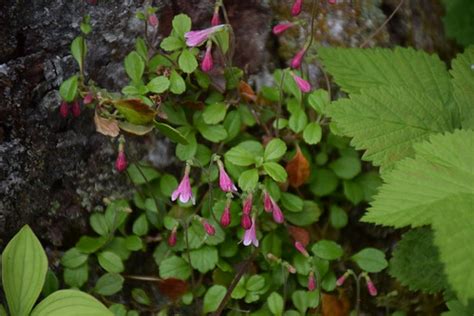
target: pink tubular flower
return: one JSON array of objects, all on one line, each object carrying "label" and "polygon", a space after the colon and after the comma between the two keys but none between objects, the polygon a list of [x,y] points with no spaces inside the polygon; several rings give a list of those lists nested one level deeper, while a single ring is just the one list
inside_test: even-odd
[{"label": "pink tubular flower", "polygon": [[230,225],[231,219],[230,206],[228,205],[226,205],[225,209],[224,207],[224,211],[221,216],[220,221],[221,224],[224,228]]},{"label": "pink tubular flower", "polygon": [[244,202],[243,207],[243,211],[242,209],[243,214],[248,215],[249,215],[252,209],[253,205],[253,197],[252,193],[249,193],[247,197]]},{"label": "pink tubular flower", "polygon": [[378,292],[374,284],[370,278],[368,277],[366,277],[367,287],[368,291],[371,296],[375,296],[379,293]]},{"label": "pink tubular flower", "polygon": [[219,11],[218,6],[214,11],[211,21],[211,24],[212,26],[216,26],[220,24]]},{"label": "pink tubular flower", "polygon": [[284,222],[284,216],[280,208],[276,202],[272,201],[272,205],[273,211],[272,215],[275,222],[280,224]]},{"label": "pink tubular flower", "polygon": [[79,102],[77,100],[72,104],[71,111],[74,117],[79,117],[81,112],[81,110]]},{"label": "pink tubular flower", "polygon": [[246,230],[250,229],[252,225],[252,223],[250,215],[247,214],[243,214],[241,218],[241,227]]},{"label": "pink tubular flower", "polygon": [[259,242],[256,235],[256,230],[255,217],[252,217],[251,223],[251,227],[245,231],[243,240],[243,244],[248,247],[251,243],[252,244],[256,247],[260,246],[259,245]]},{"label": "pink tubular flower", "polygon": [[298,86],[298,87],[302,92],[307,93],[311,90],[311,86],[309,83],[309,82],[298,76],[293,73],[292,74],[292,75],[295,81]]},{"label": "pink tubular flower", "polygon": [[172,230],[170,235],[169,236],[167,241],[169,246],[172,247],[174,247],[176,245],[177,239],[177,227],[175,226]]},{"label": "pink tubular flower", "polygon": [[85,105],[89,104],[93,102],[94,96],[93,97],[92,93],[88,93],[83,99],[83,104]]},{"label": "pink tubular flower", "polygon": [[304,46],[302,49],[297,52],[293,58],[290,63],[291,68],[296,69],[300,68],[306,49]]},{"label": "pink tubular flower", "polygon": [[264,196],[264,210],[267,212],[272,212],[273,206],[273,201],[268,192],[265,191]]},{"label": "pink tubular flower", "polygon": [[179,201],[183,202],[181,203],[187,203],[190,199],[194,205],[195,204],[195,200],[192,193],[189,176],[190,167],[186,166],[184,175],[180,183],[173,193],[172,192],[171,200],[174,201],[179,197]]},{"label": "pink tubular flower", "polygon": [[337,0],[329,0],[327,1],[331,4],[336,4],[337,2]]},{"label": "pink tubular flower", "polygon": [[[212,45],[208,45],[206,51],[205,55],[201,63],[201,70],[204,72],[209,72],[213,67],[212,49]],[[211,43],[210,41],[209,43]]]},{"label": "pink tubular flower", "polygon": [[314,291],[316,288],[316,282],[313,271],[311,271],[308,278],[308,282],[307,286],[309,291]]},{"label": "pink tubular flower", "polygon": [[157,26],[158,28],[159,22],[159,21],[156,15],[154,14],[153,14],[148,17],[148,22],[151,26],[156,28]]},{"label": "pink tubular flower", "polygon": [[190,47],[194,47],[202,45],[209,37],[210,36],[220,30],[225,26],[223,25],[217,25],[206,29],[197,31],[192,31],[185,33],[186,44]]},{"label": "pink tubular flower", "polygon": [[218,163],[219,169],[219,185],[222,191],[227,192],[237,192],[237,189],[228,175],[225,170],[223,165],[221,161],[219,159]]},{"label": "pink tubular flower", "polygon": [[272,31],[274,35],[279,35],[286,31],[288,29],[292,27],[293,27],[294,24],[290,22],[283,22],[278,24],[273,27]]},{"label": "pink tubular flower", "polygon": [[295,241],[294,245],[297,250],[306,257],[309,257],[309,255],[307,251],[302,243],[298,241]]},{"label": "pink tubular flower", "polygon": [[303,2],[303,0],[295,0],[295,1],[292,7],[291,12],[292,15],[295,16],[299,15],[301,13]]},{"label": "pink tubular flower", "polygon": [[342,286],[347,278],[349,274],[350,273],[346,272],[344,274],[337,279],[336,284],[338,286]]},{"label": "pink tubular flower", "polygon": [[120,150],[119,150],[115,163],[115,167],[118,172],[122,172],[126,170],[128,164],[127,161],[125,153],[123,149],[122,149]]},{"label": "pink tubular flower", "polygon": [[69,112],[69,106],[67,102],[66,101],[62,101],[60,106],[59,109],[59,110],[61,117],[66,118],[68,116]]},{"label": "pink tubular flower", "polygon": [[215,235],[215,230],[214,226],[209,223],[208,221],[203,219],[202,222],[202,224],[206,232],[209,236],[211,236]]}]

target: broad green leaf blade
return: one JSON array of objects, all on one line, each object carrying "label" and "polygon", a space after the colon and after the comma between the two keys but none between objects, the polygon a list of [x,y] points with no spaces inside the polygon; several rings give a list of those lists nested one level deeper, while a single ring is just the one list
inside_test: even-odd
[{"label": "broad green leaf blade", "polygon": [[188,263],[183,259],[179,257],[175,256],[171,256],[171,257],[164,259],[161,263],[159,267],[159,273],[161,278],[175,278],[185,280],[189,278],[192,272],[190,267]]},{"label": "broad green leaf blade", "polygon": [[178,143],[181,144],[185,145],[189,144],[188,140],[176,129],[171,126],[167,124],[155,121],[154,120],[154,124],[156,128],[157,129],[162,133],[173,141]]},{"label": "broad green leaf blade", "polygon": [[266,162],[262,165],[266,173],[274,180],[278,182],[285,182],[287,178],[287,173],[285,169],[279,164],[275,162]]},{"label": "broad green leaf blade", "polygon": [[341,86],[344,91],[351,93],[360,93],[362,89],[380,87],[396,86],[425,93],[443,102],[447,102],[451,96],[451,86],[445,64],[435,55],[430,55],[422,51],[417,51],[412,48],[403,48],[399,47],[392,49],[377,48],[373,49],[339,48],[322,47],[317,51],[326,70],[333,76],[337,84]]},{"label": "broad green leaf blade", "polygon": [[29,314],[33,306],[40,294],[44,284],[48,267],[48,263],[46,255],[41,244],[29,226],[25,225],[9,242],[2,254],[2,277],[3,287],[6,297],[11,315],[20,316],[25,316]]},{"label": "broad green leaf blade", "polygon": [[143,60],[137,52],[133,51],[129,54],[128,54],[124,61],[126,73],[131,78],[133,82],[137,83],[140,82],[144,72],[145,64]]},{"label": "broad green leaf blade", "polygon": [[78,81],[78,76],[74,75],[62,83],[59,90],[60,95],[64,101],[69,102],[73,102],[76,97],[77,93]]},{"label": "broad green leaf blade", "polygon": [[147,84],[147,86],[148,90],[154,93],[162,93],[167,90],[170,85],[170,82],[168,78],[164,76],[159,76],[154,78]]},{"label": "broad green leaf blade", "polygon": [[122,99],[114,101],[114,104],[117,109],[125,118],[129,122],[133,124],[140,125],[147,125],[152,122],[157,113],[154,110],[144,103],[139,99]]},{"label": "broad green leaf blade", "polygon": [[112,295],[118,292],[122,289],[124,281],[124,279],[120,274],[112,273],[107,273],[103,275],[97,280],[96,285],[94,289],[95,292],[101,295],[108,296]]},{"label": "broad green leaf blade", "polygon": [[416,158],[408,158],[396,164],[396,169],[384,176],[385,183],[380,189],[367,213],[362,219],[364,221],[388,226],[401,227],[409,226],[416,227],[432,223],[435,216],[445,210],[437,206],[439,202],[460,194],[474,194],[474,131],[464,131],[458,130],[453,133],[443,135],[439,134],[431,137],[429,141],[415,145]]},{"label": "broad green leaf blade", "polygon": [[184,49],[179,57],[178,62],[179,66],[181,70],[188,74],[191,73],[197,68],[198,64],[196,58],[191,52],[190,50],[186,49]]},{"label": "broad green leaf blade", "polygon": [[191,30],[191,25],[192,23],[190,17],[185,14],[179,14],[174,17],[172,21],[173,29],[179,37],[184,37],[185,33]]},{"label": "broad green leaf blade", "polygon": [[388,168],[392,167],[393,163],[403,158],[413,155],[413,144],[426,139],[432,134],[452,130],[450,111],[437,99],[432,99],[429,94],[419,92],[414,89],[406,89],[394,87],[366,89],[362,95],[354,95],[349,99],[343,99],[332,103],[328,110],[329,115],[335,122],[339,130],[346,136],[353,137],[352,144],[358,149],[366,149],[362,159],[371,161],[375,165]]},{"label": "broad green leaf blade", "polygon": [[285,142],[278,138],[274,138],[266,145],[264,153],[264,160],[267,161],[277,161],[286,153],[287,149]]},{"label": "broad green leaf blade", "polygon": [[388,263],[385,258],[385,254],[381,251],[377,249],[373,248],[365,248],[352,256],[351,259],[362,269],[367,272],[373,273],[377,273],[381,271],[387,267]]},{"label": "broad green leaf blade", "polygon": [[90,295],[80,291],[74,290],[61,290],[52,294],[39,303],[32,312],[30,316],[76,316],[80,315],[95,316],[113,316],[114,314],[110,311],[99,301]]},{"label": "broad green leaf blade", "polygon": [[75,38],[71,44],[71,52],[74,58],[77,62],[81,70],[83,69],[83,61],[85,57],[87,52],[87,48],[86,43],[83,37],[79,36]]},{"label": "broad green leaf blade", "polygon": [[209,288],[209,289],[204,296],[203,307],[203,313],[206,314],[210,312],[216,311],[218,307],[225,295],[227,290],[224,286],[220,285],[213,285],[213,286]]},{"label": "broad green leaf blade", "polygon": [[433,231],[426,227],[422,227],[408,232],[404,234],[395,249],[390,260],[389,273],[405,286],[414,291],[420,290],[427,293],[434,293],[439,292],[446,288],[446,278],[443,272],[443,265],[440,260],[439,251],[434,244]]},{"label": "broad green leaf blade", "polygon": [[205,246],[195,250],[190,251],[189,253],[192,266],[200,272],[205,273],[214,269],[218,261],[218,253],[216,247]]},{"label": "broad green leaf blade", "polygon": [[474,62],[474,46],[470,46],[465,50],[463,54],[458,55],[452,62],[452,66],[451,75],[453,76],[454,96],[457,112],[456,114],[459,121],[459,127],[466,129],[474,129],[474,72],[473,68]]}]

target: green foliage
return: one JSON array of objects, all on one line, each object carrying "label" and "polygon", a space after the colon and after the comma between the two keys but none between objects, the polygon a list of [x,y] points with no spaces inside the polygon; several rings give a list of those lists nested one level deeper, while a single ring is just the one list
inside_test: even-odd
[{"label": "green foliage", "polygon": [[474,26],[472,22],[472,17],[474,14],[474,3],[469,0],[442,0],[446,9],[446,13],[443,19],[446,33],[448,37],[453,38],[460,44],[464,46],[467,46],[474,43]]},{"label": "green foliage", "polygon": [[463,54],[459,54],[452,62],[452,68],[450,72],[453,78],[452,82],[454,87],[454,98],[457,110],[455,114],[457,118],[461,122],[460,126],[465,129],[474,129],[474,73],[472,68],[474,63],[474,46],[467,47]]}]

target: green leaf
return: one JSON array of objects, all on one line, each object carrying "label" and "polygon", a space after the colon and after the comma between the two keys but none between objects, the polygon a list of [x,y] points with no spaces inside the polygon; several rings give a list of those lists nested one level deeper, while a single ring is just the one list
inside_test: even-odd
[{"label": "green leaf", "polygon": [[81,253],[77,248],[71,248],[71,249],[64,253],[63,257],[61,259],[61,264],[66,267],[69,268],[75,268],[83,264],[87,261],[89,255]]},{"label": "green leaf", "polygon": [[41,244],[29,226],[25,225],[21,229],[9,242],[2,253],[2,279],[3,287],[10,312],[10,314],[17,316],[28,316],[33,306],[40,294],[44,284],[48,267],[48,263],[46,255]]},{"label": "green leaf", "polygon": [[201,133],[204,138],[212,142],[217,143],[226,139],[228,135],[226,129],[221,125],[202,125],[198,126],[199,133]]},{"label": "green leaf", "polygon": [[219,305],[223,299],[225,295],[227,290],[224,286],[220,285],[212,285],[208,290],[204,296],[203,307],[203,314],[207,314],[207,313],[216,311]]},{"label": "green leaf", "polygon": [[188,140],[176,129],[169,125],[165,123],[154,121],[154,125],[156,129],[157,129],[162,133],[173,141],[178,143],[181,144],[185,145],[189,144]]},{"label": "green leaf", "polygon": [[88,264],[86,263],[74,269],[66,268],[64,270],[63,277],[64,281],[68,286],[73,287],[79,288],[83,286],[87,281],[89,276],[88,269]]},{"label": "green leaf", "polygon": [[197,68],[198,64],[195,56],[188,49],[184,49],[180,55],[178,61],[179,66],[182,71],[186,73],[191,73]]},{"label": "green leaf", "polygon": [[151,305],[151,301],[149,297],[143,289],[138,288],[134,288],[131,293],[134,300],[139,303],[147,306]]},{"label": "green leaf", "polygon": [[358,174],[359,174],[361,170],[361,164],[360,160],[356,157],[344,156],[332,162],[329,166],[339,178],[346,179],[350,179],[354,178]]},{"label": "green leaf", "polygon": [[261,144],[255,141],[245,141],[227,151],[225,155],[225,159],[234,164],[238,166],[248,166],[256,163],[255,162],[257,157],[263,157],[263,148]]},{"label": "green leaf", "polygon": [[288,193],[287,194],[286,192],[281,194],[280,202],[285,209],[290,211],[293,212],[301,212],[303,209],[304,203],[302,199],[298,196],[294,194]]},{"label": "green leaf", "polygon": [[223,124],[227,132],[228,136],[224,141],[228,142],[238,136],[241,130],[242,123],[241,121],[241,117],[238,111],[232,111],[227,114]]},{"label": "green leaf", "polygon": [[170,36],[163,39],[160,44],[160,47],[164,50],[169,52],[177,50],[182,48],[185,47],[185,43],[182,39],[172,36]]},{"label": "green leaf", "polygon": [[283,314],[284,306],[283,297],[282,299],[281,295],[276,292],[272,292],[268,297],[267,300],[267,304],[272,314],[276,316],[280,316]]},{"label": "green leaf", "polygon": [[190,31],[191,29],[191,19],[185,14],[181,14],[174,16],[174,17],[172,21],[173,29],[179,37],[183,38],[185,33]]},{"label": "green leaf", "polygon": [[244,191],[250,191],[254,190],[258,182],[259,177],[258,170],[256,169],[252,169],[242,172],[238,180],[238,184],[240,188]]},{"label": "green leaf", "polygon": [[129,122],[133,124],[140,125],[147,125],[152,122],[157,113],[140,99],[121,99],[114,101],[114,105],[117,109],[125,118]]},{"label": "green leaf", "polygon": [[71,52],[74,58],[77,62],[81,71],[83,68],[83,61],[87,52],[87,48],[86,43],[83,37],[79,36],[75,38],[71,44]]},{"label": "green leaf", "polygon": [[286,153],[287,149],[285,142],[278,138],[274,138],[266,145],[264,153],[264,160],[267,161],[277,161]]},{"label": "green leaf", "polygon": [[396,87],[366,89],[362,95],[352,95],[351,99],[341,99],[332,103],[328,110],[329,115],[335,121],[338,128],[345,136],[353,137],[351,144],[358,149],[366,149],[362,159],[371,161],[375,165],[389,168],[397,161],[413,154],[413,144],[426,139],[432,134],[452,130],[450,110],[438,99],[433,99],[431,95],[419,92],[415,89],[403,89]]},{"label": "green leaf", "polygon": [[219,102],[217,102],[206,107],[203,112],[202,116],[205,123],[210,124],[215,124],[219,123],[224,120],[227,111],[227,107],[225,103]]},{"label": "green leaf", "polygon": [[313,181],[310,184],[310,189],[313,194],[317,196],[326,196],[332,193],[336,190],[338,183],[338,179],[332,170],[328,169],[319,169],[314,172],[315,173]]},{"label": "green leaf", "polygon": [[327,91],[325,90],[319,89],[312,92],[308,95],[308,104],[320,115],[325,113],[326,109],[330,102],[330,99]]},{"label": "green leaf", "polygon": [[377,249],[373,248],[365,248],[358,252],[351,257],[352,260],[357,263],[358,266],[363,270],[370,273],[377,273],[381,271],[387,267],[388,263],[385,258],[385,254],[381,251]]},{"label": "green leaf", "polygon": [[[456,106],[455,117],[459,120],[459,124],[456,125],[465,129],[474,129],[474,73],[472,66],[474,63],[474,46],[470,46],[465,50],[463,54],[459,54],[452,62],[452,70],[450,71],[453,78],[452,82],[454,87],[454,97]],[[471,1],[471,8],[474,7]]]},{"label": "green leaf", "polygon": [[30,316],[62,316],[85,315],[90,315],[113,316],[114,314],[110,311],[100,302],[92,296],[83,292],[75,290],[61,290],[52,294],[39,303],[32,312]]},{"label": "green leaf", "polygon": [[265,284],[265,279],[263,276],[259,275],[252,275],[247,281],[245,286],[247,291],[255,292],[259,291],[264,288]]},{"label": "green leaf", "polygon": [[334,241],[326,240],[319,240],[311,249],[314,254],[320,258],[328,260],[335,260],[339,258],[343,255],[343,250],[341,246],[335,242]]},{"label": "green leaf", "polygon": [[85,254],[90,254],[95,252],[103,246],[104,246],[107,241],[107,239],[103,237],[98,237],[82,236],[78,242],[76,244],[76,249]]},{"label": "green leaf", "polygon": [[107,273],[102,276],[98,279],[96,284],[94,290],[96,293],[101,295],[108,296],[112,295],[118,292],[122,289],[123,285],[124,279],[121,275],[114,273]]},{"label": "green leaf", "polygon": [[147,84],[147,86],[148,90],[154,93],[162,93],[166,91],[170,85],[170,81],[167,77],[163,76],[159,76],[154,78]]},{"label": "green leaf", "polygon": [[[423,92],[425,96],[429,96],[441,104],[448,101],[451,95],[451,86],[445,64],[435,55],[430,55],[422,51],[417,51],[412,48],[405,48],[397,47],[393,49],[376,48],[372,49],[339,48],[322,47],[318,49],[318,54],[326,70],[333,76],[336,83],[345,91],[351,93],[360,93],[362,89],[382,87],[400,87],[405,89],[397,89],[416,95]],[[385,105],[386,109],[398,110],[389,113],[394,116],[401,116],[399,112],[400,106],[405,107],[399,102],[393,102],[394,106],[390,104]],[[413,115],[418,111],[418,117],[423,117],[421,110],[414,108]],[[426,108],[431,109],[431,102],[425,102]],[[379,100],[385,103],[391,96]],[[359,104],[360,108],[365,105]]]},{"label": "green leaf", "polygon": [[41,294],[45,297],[58,290],[59,286],[59,281],[54,272],[50,269],[48,269],[45,280],[42,290]]},{"label": "green leaf", "polygon": [[124,271],[124,266],[122,261],[120,257],[114,253],[110,251],[104,251],[100,253],[97,256],[100,266],[108,272],[113,273],[120,273]]},{"label": "green leaf", "polygon": [[161,278],[175,278],[185,280],[189,278],[191,274],[191,269],[189,265],[186,261],[179,257],[175,256],[171,256],[171,257],[164,259],[161,263],[159,267],[159,273]]},{"label": "green leaf", "polygon": [[226,54],[229,48],[229,33],[227,29],[222,30],[224,31],[216,32],[218,33],[214,34],[213,39],[221,50],[223,54]]},{"label": "green leaf", "polygon": [[427,293],[433,293],[440,292],[447,287],[446,278],[443,271],[443,266],[440,260],[439,252],[434,243],[434,238],[432,230],[426,227],[422,227],[410,231],[404,234],[394,250],[390,260],[389,273],[405,286],[414,291],[420,290]]},{"label": "green leaf", "polygon": [[306,315],[306,312],[308,308],[309,303],[308,300],[307,292],[302,290],[298,290],[294,292],[293,293],[291,297],[294,305],[302,315]]},{"label": "green leaf", "polygon": [[348,222],[348,217],[347,213],[343,209],[336,205],[331,205],[330,210],[330,222],[333,227],[337,229],[338,229],[342,228],[346,226]]},{"label": "green leaf", "polygon": [[301,110],[296,111],[292,114],[290,116],[288,124],[291,130],[292,130],[296,133],[298,133],[304,130],[308,122],[308,119],[306,114],[303,109],[299,109]]},{"label": "green leaf", "polygon": [[135,185],[140,185],[148,183],[155,179],[159,178],[160,177],[160,173],[154,167],[141,163],[133,163],[127,168],[127,172],[130,177],[132,181]]},{"label": "green leaf", "polygon": [[77,94],[78,80],[78,76],[74,75],[62,83],[59,90],[60,95],[64,101],[69,102],[73,102],[75,99]]},{"label": "green leaf", "polygon": [[142,214],[134,221],[133,225],[132,230],[135,235],[142,236],[147,234],[149,229],[149,226],[146,214]]},{"label": "green leaf", "polygon": [[358,183],[354,181],[350,180],[344,180],[343,183],[343,190],[345,197],[355,205],[359,204],[364,198],[364,191],[361,185]]},{"label": "green leaf", "polygon": [[321,140],[322,135],[322,131],[321,127],[318,123],[314,122],[309,124],[305,127],[305,128],[303,132],[303,138],[307,144],[314,145],[320,142]]},{"label": "green leaf", "polygon": [[148,60],[148,49],[145,40],[141,37],[137,37],[135,44],[135,48],[138,54],[146,61]]},{"label": "green leaf", "polygon": [[282,241],[279,235],[274,231],[265,235],[265,236],[262,241],[262,252],[265,254],[271,253],[276,256],[280,258],[282,251]]},{"label": "green leaf", "polygon": [[466,46],[474,43],[474,26],[472,22],[472,17],[474,14],[474,3],[469,0],[443,0],[446,10],[445,15],[443,18],[445,32],[448,37],[453,38],[461,45]]},{"label": "green leaf", "polygon": [[310,201],[304,201],[303,206],[303,210],[299,212],[287,212],[284,217],[291,223],[295,225],[301,226],[305,226],[310,225],[317,222],[322,212],[318,205],[314,202]]},{"label": "green leaf", "polygon": [[218,253],[216,247],[205,246],[195,250],[190,251],[189,253],[191,260],[192,267],[196,269],[203,274],[214,269],[218,261]]},{"label": "green leaf", "polygon": [[182,94],[186,89],[186,84],[184,80],[181,75],[180,75],[174,70],[172,70],[169,80],[170,80],[170,88],[169,86],[170,91],[174,94]]},{"label": "green leaf", "polygon": [[278,182],[285,182],[287,178],[287,174],[285,169],[282,166],[275,162],[266,162],[262,165],[266,173],[274,180]]},{"label": "green leaf", "polygon": [[140,82],[144,72],[145,64],[143,60],[137,52],[133,51],[132,52],[128,54],[124,61],[125,66],[125,70],[128,76],[131,78],[134,83],[138,83]]}]

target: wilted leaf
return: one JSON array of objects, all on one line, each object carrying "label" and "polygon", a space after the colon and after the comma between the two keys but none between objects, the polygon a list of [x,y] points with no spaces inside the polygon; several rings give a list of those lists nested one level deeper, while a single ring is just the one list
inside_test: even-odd
[{"label": "wilted leaf", "polygon": [[99,115],[97,111],[95,113],[94,120],[96,127],[96,131],[104,135],[114,137],[118,136],[120,131],[118,123],[117,120],[104,118]]},{"label": "wilted leaf", "polygon": [[239,85],[239,89],[241,97],[246,101],[249,102],[255,102],[257,99],[257,97],[251,86],[244,81],[240,81]]},{"label": "wilted leaf", "polygon": [[169,279],[164,279],[160,282],[158,283],[158,287],[161,293],[169,298],[170,300],[175,301],[185,294],[188,290],[188,286],[187,282],[179,279],[171,278],[167,278]]},{"label": "wilted leaf", "polygon": [[309,244],[310,238],[308,231],[306,229],[299,227],[288,225],[288,231],[289,233],[295,241],[298,241],[302,243],[305,247]]},{"label": "wilted leaf", "polygon": [[349,301],[348,301],[347,297],[343,295],[339,297],[335,295],[331,295],[323,293],[322,296],[322,316],[345,316],[349,315],[350,307]]},{"label": "wilted leaf", "polygon": [[286,170],[288,174],[289,184],[294,187],[298,187],[305,183],[310,176],[310,172],[309,163],[305,156],[302,153],[298,146],[295,156],[287,163]]},{"label": "wilted leaf", "polygon": [[140,99],[125,99],[121,100],[117,100],[113,103],[117,109],[125,118],[129,122],[133,124],[143,125],[147,125],[147,124],[152,122],[156,114],[154,110],[147,105],[143,103]]},{"label": "wilted leaf", "polygon": [[118,122],[118,126],[123,130],[127,132],[132,134],[141,136],[146,134],[153,130],[153,125],[138,125],[130,123],[125,121]]}]

